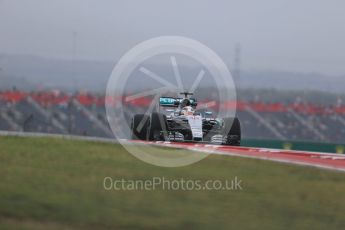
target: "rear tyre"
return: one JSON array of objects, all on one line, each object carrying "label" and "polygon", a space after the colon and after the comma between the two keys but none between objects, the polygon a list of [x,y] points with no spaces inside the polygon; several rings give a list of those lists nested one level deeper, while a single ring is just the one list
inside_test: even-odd
[{"label": "rear tyre", "polygon": [[131,129],[132,133],[131,136],[133,140],[147,140],[147,130],[149,123],[149,116],[142,114],[136,114],[132,119],[131,125]]},{"label": "rear tyre", "polygon": [[224,121],[225,125],[225,129],[226,131],[229,130],[227,134],[225,133],[226,140],[223,144],[227,145],[240,146],[241,140],[241,128],[239,119],[236,117],[234,118],[225,118]]},{"label": "rear tyre", "polygon": [[152,113],[148,130],[148,139],[151,141],[163,141],[168,139],[167,136],[167,119],[165,115],[160,113]]}]

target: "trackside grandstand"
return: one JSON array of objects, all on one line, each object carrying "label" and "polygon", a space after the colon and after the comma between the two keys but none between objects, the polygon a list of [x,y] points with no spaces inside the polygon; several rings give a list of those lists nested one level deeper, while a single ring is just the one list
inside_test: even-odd
[{"label": "trackside grandstand", "polygon": [[[105,103],[110,103],[116,106],[116,104],[121,98],[115,100],[106,99],[104,95],[99,95],[87,93],[76,93],[72,94],[58,91],[26,92],[16,90],[0,91],[0,130],[11,131],[36,132],[79,135],[102,137],[113,137],[112,133],[109,128],[105,110]],[[244,139],[263,139],[276,140],[305,141],[329,143],[340,143],[344,142],[345,132],[345,105],[317,105],[309,103],[269,103],[246,100],[248,101],[237,101],[237,114],[241,121]],[[150,104],[150,100],[146,98],[141,98],[128,102],[127,109],[135,111],[139,108],[145,108]],[[230,109],[234,106],[235,102],[227,102],[225,106]],[[218,105],[215,103],[210,105],[209,109],[216,109]]]}]

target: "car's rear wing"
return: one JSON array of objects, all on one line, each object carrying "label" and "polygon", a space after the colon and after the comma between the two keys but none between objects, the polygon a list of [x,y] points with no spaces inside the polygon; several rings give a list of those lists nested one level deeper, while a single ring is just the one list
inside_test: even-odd
[{"label": "car's rear wing", "polygon": [[[159,102],[160,106],[169,107],[178,107],[180,103],[183,99],[183,98],[164,97],[160,97]],[[197,106],[197,102],[195,98],[189,98],[190,102],[191,102],[191,106]]]}]

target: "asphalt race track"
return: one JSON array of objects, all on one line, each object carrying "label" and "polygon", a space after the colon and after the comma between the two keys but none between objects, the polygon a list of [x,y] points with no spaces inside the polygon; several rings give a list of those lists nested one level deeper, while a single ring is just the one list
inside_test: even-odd
[{"label": "asphalt race track", "polygon": [[243,157],[259,159],[293,164],[309,166],[340,171],[345,171],[345,155],[326,153],[307,152],[303,151],[285,150],[263,148],[245,147],[229,146],[217,145],[188,143],[168,142],[158,142],[136,141],[128,141],[131,142],[155,145],[167,147],[180,148],[196,151],[205,152],[209,152],[213,154],[217,154],[231,156]]}]

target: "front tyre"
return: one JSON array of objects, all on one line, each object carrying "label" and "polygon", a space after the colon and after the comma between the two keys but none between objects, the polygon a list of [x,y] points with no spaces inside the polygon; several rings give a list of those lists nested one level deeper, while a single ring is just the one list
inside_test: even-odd
[{"label": "front tyre", "polygon": [[151,141],[163,141],[168,139],[167,136],[167,119],[165,115],[160,113],[152,113],[148,130],[148,139]]},{"label": "front tyre", "polygon": [[149,122],[150,117],[146,115],[142,114],[137,114],[132,118],[131,127],[131,138],[134,140],[147,140],[147,130]]},{"label": "front tyre", "polygon": [[241,128],[239,119],[236,117],[234,118],[226,118],[224,119],[224,123],[225,127],[224,128],[225,130],[229,130],[228,133],[224,133],[225,138],[225,142],[223,144],[225,145],[240,146],[241,140]]}]

